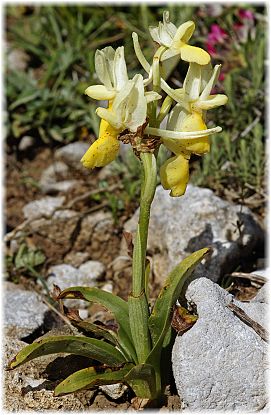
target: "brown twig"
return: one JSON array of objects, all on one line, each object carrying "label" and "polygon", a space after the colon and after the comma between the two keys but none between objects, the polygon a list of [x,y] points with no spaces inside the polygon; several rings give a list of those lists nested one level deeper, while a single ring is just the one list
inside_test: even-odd
[{"label": "brown twig", "polygon": [[249,326],[266,342],[268,342],[268,331],[258,323],[250,318],[241,308],[230,302],[227,306],[239,319]]},{"label": "brown twig", "polygon": [[267,278],[264,277],[253,273],[235,272],[233,272],[233,273],[226,275],[230,277],[237,278],[248,279],[252,281],[260,284],[263,285],[267,282]]}]

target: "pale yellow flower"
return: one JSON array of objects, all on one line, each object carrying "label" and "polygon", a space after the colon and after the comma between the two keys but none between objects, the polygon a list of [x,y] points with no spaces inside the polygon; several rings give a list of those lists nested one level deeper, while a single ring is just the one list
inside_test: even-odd
[{"label": "pale yellow flower", "polygon": [[99,107],[96,111],[98,115],[102,118],[100,125],[99,136],[97,140],[93,143],[83,157],[81,161],[85,167],[90,168],[105,166],[114,160],[118,154],[120,143],[118,139],[118,135],[125,130],[135,133],[139,127],[145,123],[147,115],[147,103],[160,98],[160,95],[154,92],[149,92],[145,93],[144,88],[143,76],[137,73],[132,80],[127,81],[123,87],[115,96],[113,100],[109,101],[109,105],[108,109]]},{"label": "pale yellow flower", "polygon": [[201,65],[207,65],[210,61],[210,56],[207,52],[200,48],[193,46],[187,44],[193,34],[195,29],[195,23],[192,21],[188,21],[180,25],[178,29],[174,24],[170,22],[169,17],[169,12],[165,11],[163,14],[163,23],[160,21],[158,27],[149,27],[150,33],[154,41],[160,45],[166,47],[166,51],[161,55],[161,61],[163,61],[173,57],[180,54],[181,59],[188,62],[193,62],[197,63]]},{"label": "pale yellow flower", "polygon": [[[209,132],[204,120],[206,110],[225,104],[228,98],[222,94],[211,95],[211,92],[218,78],[220,69],[220,65],[216,65],[214,69],[209,65],[205,67],[190,62],[189,70],[185,79],[183,88],[176,90],[172,90],[164,81],[163,88],[177,103],[171,112],[168,119],[167,129],[171,131],[187,132],[202,131],[203,135],[198,138],[178,139],[167,137],[162,137],[163,144],[176,155],[169,159],[161,168],[160,173],[162,186],[166,189],[171,189],[171,196],[180,196],[184,194],[189,177],[189,161],[191,154],[202,155],[210,151]],[[206,136],[204,134],[206,129]]]}]

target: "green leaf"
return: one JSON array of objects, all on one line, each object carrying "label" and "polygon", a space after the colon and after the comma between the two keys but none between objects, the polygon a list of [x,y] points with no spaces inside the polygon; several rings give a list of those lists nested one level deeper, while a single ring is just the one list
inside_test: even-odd
[{"label": "green leaf", "polygon": [[15,109],[17,107],[23,104],[25,104],[33,100],[38,97],[40,93],[39,91],[35,91],[33,94],[32,90],[30,94],[18,99],[12,103],[9,107],[9,109],[10,111]]},{"label": "green leaf", "polygon": [[31,360],[44,355],[59,353],[69,353],[84,356],[101,362],[108,365],[116,366],[125,362],[125,359],[121,352],[111,345],[101,340],[77,336],[56,336],[54,337],[48,337],[30,344],[21,350],[9,364],[9,369],[13,369]]},{"label": "green leaf", "polygon": [[138,296],[129,295],[128,301],[129,313],[129,318],[130,324],[133,340],[138,358],[137,361],[141,363],[145,361],[151,349],[151,341],[148,324],[149,312],[148,304],[144,291]]},{"label": "green leaf", "polygon": [[112,344],[117,345],[119,345],[116,333],[112,330],[105,328],[107,327],[97,325],[91,322],[85,320],[81,321],[72,321],[69,316],[69,320],[70,319],[72,324],[80,330],[82,330],[85,335],[87,335],[87,333],[91,333],[95,336],[103,338]]},{"label": "green leaf", "polygon": [[110,293],[94,287],[93,288],[83,287],[72,287],[62,291],[58,298],[61,299],[77,298],[85,300],[90,302],[94,302],[99,304],[103,306],[111,312],[116,320],[119,326],[118,331],[119,342],[127,358],[133,359],[131,360],[136,362],[136,353],[133,344],[132,340],[130,327],[129,323],[128,304],[121,298]]},{"label": "green leaf", "polygon": [[146,297],[148,302],[149,300],[149,282],[150,272],[151,270],[149,258],[148,260],[146,257],[145,277],[145,291]]},{"label": "green leaf", "polygon": [[122,368],[114,371],[108,370],[103,373],[98,373],[97,368],[91,367],[80,370],[74,373],[67,378],[63,381],[55,388],[54,395],[59,396],[77,391],[83,389],[88,389],[95,386],[102,385],[113,384],[117,383],[122,382],[126,374],[130,372],[130,371],[134,364],[127,364]]},{"label": "green leaf", "polygon": [[15,261],[14,261],[16,269],[22,268],[26,268],[29,266],[34,268],[35,267],[44,263],[46,259],[46,258],[42,251],[38,250],[29,249],[25,243],[21,244],[17,254],[16,253]]},{"label": "green leaf", "polygon": [[132,368],[129,373],[125,376],[124,381],[128,383],[131,388],[133,389],[137,397],[151,399],[155,398],[160,391],[156,390],[156,386],[155,371],[152,365],[148,364],[141,364]]},{"label": "green leaf", "polygon": [[147,362],[150,363],[160,358],[159,357],[162,345],[170,324],[170,319],[173,306],[176,302],[181,293],[184,283],[191,274],[197,265],[211,249],[209,248],[204,248],[195,252],[185,259],[178,265],[175,268],[168,276],[163,287],[160,292],[149,319],[149,326],[154,346],[154,348],[148,357]]}]

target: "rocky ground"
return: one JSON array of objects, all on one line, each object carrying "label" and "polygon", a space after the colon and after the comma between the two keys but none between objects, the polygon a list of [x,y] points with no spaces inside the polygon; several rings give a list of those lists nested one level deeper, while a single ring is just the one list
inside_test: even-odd
[{"label": "rocky ground", "polygon": [[[176,339],[172,356],[174,379],[168,388],[163,410],[247,410],[258,411],[266,408],[267,400],[265,381],[267,366],[266,297],[265,293],[269,270],[265,270],[264,253],[264,225],[262,219],[245,206],[234,204],[218,197],[213,191],[190,185],[184,197],[173,199],[159,186],[157,190],[152,210],[148,251],[152,269],[150,283],[152,297],[157,295],[169,270],[190,253],[205,246],[212,246],[212,254],[193,274],[180,302],[197,313],[199,317],[195,325],[184,333],[180,332]],[[74,329],[63,317],[48,295],[56,285],[61,289],[77,285],[97,286],[126,298],[130,290],[131,262],[122,230],[134,233],[138,214],[136,202],[128,198],[122,208],[116,211],[108,194],[118,196],[121,191],[121,174],[110,166],[91,173],[81,167],[79,161],[89,144],[82,142],[73,143],[55,150],[45,149],[35,152],[32,142],[26,142],[17,155],[7,155],[6,194],[6,276],[4,302],[5,357],[7,362],[26,344],[43,336],[70,332]],[[37,359],[5,375],[5,409],[10,411],[33,410],[134,410],[143,409],[124,385],[104,387],[63,397],[53,397],[53,389],[58,382],[73,371],[87,366],[87,361],[78,357],[52,355]],[[82,319],[106,321],[111,317],[97,306],[88,307],[82,300],[73,300],[68,306],[78,308]],[[121,157],[125,164],[125,151]]]}]

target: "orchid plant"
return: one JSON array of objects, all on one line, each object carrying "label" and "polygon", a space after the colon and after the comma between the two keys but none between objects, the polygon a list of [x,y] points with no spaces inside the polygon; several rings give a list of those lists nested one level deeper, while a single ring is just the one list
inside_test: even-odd
[{"label": "orchid plant", "polygon": [[[148,283],[149,265],[146,256],[150,211],[157,183],[157,157],[160,146],[165,146],[172,154],[159,170],[162,186],[174,197],[182,196],[185,192],[189,177],[189,160],[192,154],[203,155],[210,150],[209,136],[221,131],[220,127],[207,128],[206,112],[227,102],[226,95],[211,94],[220,73],[220,65],[211,66],[209,54],[202,49],[188,44],[196,25],[191,21],[183,23],[179,28],[170,22],[168,12],[164,12],[163,21],[157,27],[150,27],[150,34],[158,46],[151,63],[147,62],[141,49],[137,34],[132,33],[135,53],[146,74],[145,78],[139,73],[129,80],[123,46],[114,50],[111,46],[95,52],[95,68],[101,84],[88,87],[85,92],[90,98],[108,101],[107,108],[97,108],[97,114],[101,119],[98,139],[92,144],[81,160],[87,169],[104,166],[116,159],[121,142],[132,146],[135,156],[140,159],[142,167],[142,179],[139,220],[133,246],[132,289],[127,301],[98,288],[74,287],[61,291],[57,300],[75,298],[98,303],[106,308],[112,313],[117,324],[117,329],[100,326],[81,320],[78,315],[70,321],[87,335],[47,337],[28,346],[19,352],[9,365],[11,369],[42,355],[63,352],[81,355],[93,359],[91,367],[77,371],[61,382],[55,389],[56,396],[99,385],[124,382],[132,388],[137,397],[155,400],[162,395],[166,382],[162,364],[174,337],[171,323],[172,313],[185,281],[208,252],[208,248],[201,249],[183,260],[168,276],[152,308],[150,304]],[[190,63],[182,88],[172,89],[165,80],[172,68],[180,60]],[[160,126],[167,117],[165,129]]]}]

